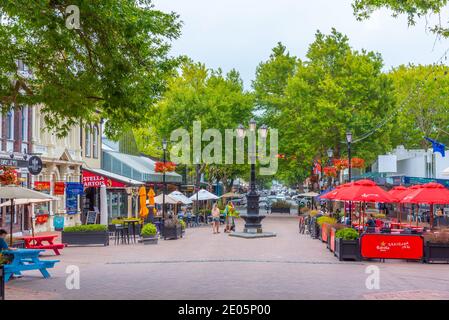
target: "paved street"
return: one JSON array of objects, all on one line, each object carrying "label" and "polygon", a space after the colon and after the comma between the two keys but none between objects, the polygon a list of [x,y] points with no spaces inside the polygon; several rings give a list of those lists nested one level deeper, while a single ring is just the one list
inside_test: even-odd
[{"label": "paved street", "polygon": [[[324,244],[307,236],[298,234],[297,217],[268,217],[264,223],[265,231],[275,231],[278,236],[273,238],[250,240],[231,237],[223,233],[214,236],[208,227],[188,229],[186,238],[175,241],[160,241],[157,246],[126,245],[103,247],[70,247],[65,249],[55,269],[51,270],[52,278],[47,280],[41,278],[38,272],[28,272],[25,277],[10,282],[7,286],[7,299],[406,299],[449,299],[449,265],[427,265],[402,261],[372,262],[339,262],[326,248]],[[367,290],[365,268],[372,264],[380,267],[380,290]],[[80,268],[80,290],[70,290],[66,288],[66,266],[74,265]],[[237,229],[241,230],[242,222],[238,220]],[[47,259],[55,259],[49,254]]]}]

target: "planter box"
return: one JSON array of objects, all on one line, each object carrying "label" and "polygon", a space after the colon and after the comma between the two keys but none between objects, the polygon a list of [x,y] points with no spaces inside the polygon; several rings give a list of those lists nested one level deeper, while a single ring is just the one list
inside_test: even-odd
[{"label": "planter box", "polygon": [[0,265],[0,300],[4,300],[5,298],[5,288],[4,273],[4,269],[3,265]]},{"label": "planter box", "polygon": [[336,251],[335,250],[335,236],[337,229],[332,227],[330,231],[329,239],[328,244],[328,249],[332,252]]},{"label": "planter box", "polygon": [[321,241],[327,243],[328,243],[329,239],[330,230],[331,226],[329,224],[325,223],[323,223],[321,227]]},{"label": "planter box", "polygon": [[109,236],[108,231],[84,232],[64,232],[64,230],[61,234],[62,243],[69,245],[80,245],[78,246],[87,245],[101,245],[105,246],[109,245]]},{"label": "planter box", "polygon": [[163,234],[164,240],[169,239],[175,239],[182,238],[182,229],[180,225],[175,226],[177,227],[164,227]]},{"label": "planter box", "polygon": [[428,263],[437,262],[442,262],[449,263],[449,244],[442,243],[438,243],[426,242],[425,246],[424,247],[424,259],[423,257],[424,262]]},{"label": "planter box", "polygon": [[272,206],[271,211],[271,213],[290,213],[290,208],[273,208]]},{"label": "planter box", "polygon": [[153,235],[155,236],[142,236],[142,243],[145,245],[153,245],[158,243],[158,235]]},{"label": "planter box", "polygon": [[334,254],[339,260],[340,261],[347,260],[351,260],[360,261],[360,255],[359,240],[342,240],[341,238],[337,238],[335,241],[335,249]]}]

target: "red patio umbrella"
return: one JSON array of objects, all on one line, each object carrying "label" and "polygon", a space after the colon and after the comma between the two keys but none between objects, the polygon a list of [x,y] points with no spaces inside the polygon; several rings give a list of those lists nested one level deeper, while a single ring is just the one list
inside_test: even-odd
[{"label": "red patio umbrella", "polygon": [[[362,180],[356,181],[351,185],[340,192],[339,192],[335,198],[336,200],[351,201],[359,202],[363,203],[370,202],[377,202],[386,203],[395,202],[398,200],[392,196],[386,191],[379,187],[374,181],[366,179]],[[360,225],[364,225],[364,218],[362,221],[362,215],[363,217],[365,207],[364,204],[361,204],[362,211],[359,217],[359,221]]]},{"label": "red patio umbrella", "polygon": [[403,211],[402,208],[403,206],[400,202],[404,196],[410,192],[408,188],[404,186],[400,185],[400,186],[393,187],[392,189],[387,192],[398,200],[398,205],[399,209],[397,219],[400,227],[402,212]]},{"label": "red patio umbrella", "polygon": [[449,204],[449,190],[445,188],[442,184],[432,182],[423,185],[403,197],[401,203],[426,204],[430,204],[430,228],[433,228],[433,206],[436,204]]},{"label": "red patio umbrella", "polygon": [[355,182],[351,185],[344,189],[336,195],[335,200],[349,201],[364,202],[377,202],[386,203],[395,202],[398,200],[386,191],[380,187],[372,180],[364,179]]},{"label": "red patio umbrella", "polygon": [[350,186],[353,183],[346,183],[338,186],[333,190],[322,196],[320,196],[320,199],[333,200],[334,200],[338,193],[345,189],[345,188]]}]

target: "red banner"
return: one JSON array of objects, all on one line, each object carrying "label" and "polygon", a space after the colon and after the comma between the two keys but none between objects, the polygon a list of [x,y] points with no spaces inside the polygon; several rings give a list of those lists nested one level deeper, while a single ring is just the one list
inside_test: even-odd
[{"label": "red banner", "polygon": [[364,234],[361,238],[361,254],[363,258],[392,259],[401,259],[418,260],[423,257],[423,248],[424,244],[422,236],[416,235],[402,235],[380,234]]},{"label": "red banner", "polygon": [[83,170],[82,176],[83,184],[85,188],[91,187],[98,188],[104,185],[107,187],[118,188],[122,188],[127,186],[124,183],[114,180],[105,176],[101,175],[85,170]]},{"label": "red banner", "polygon": [[36,181],[35,180],[34,185],[35,190],[40,191],[50,191],[50,182],[48,181]]},{"label": "red banner", "polygon": [[54,185],[54,195],[64,195],[65,191],[65,183],[63,182],[55,182]]}]

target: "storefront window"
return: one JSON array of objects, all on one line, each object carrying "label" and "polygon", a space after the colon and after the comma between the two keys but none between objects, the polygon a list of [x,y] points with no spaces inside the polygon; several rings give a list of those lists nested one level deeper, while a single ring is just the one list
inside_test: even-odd
[{"label": "storefront window", "polygon": [[127,210],[128,206],[127,199],[128,201],[127,193],[123,191],[115,190],[110,190],[107,195],[108,207],[109,218],[110,220],[114,219],[118,217],[125,217],[129,216]]}]

